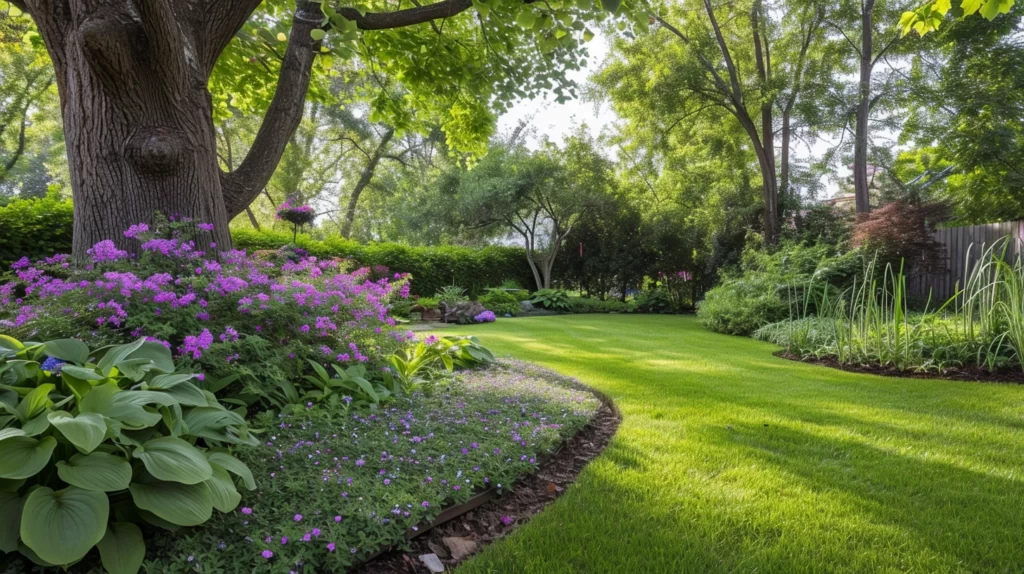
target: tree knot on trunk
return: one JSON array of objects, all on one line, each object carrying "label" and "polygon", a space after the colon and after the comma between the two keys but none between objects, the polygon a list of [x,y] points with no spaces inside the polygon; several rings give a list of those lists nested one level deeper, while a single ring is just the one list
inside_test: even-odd
[{"label": "tree knot on trunk", "polygon": [[171,174],[181,165],[188,153],[185,140],[181,133],[174,128],[162,127],[146,127],[138,130],[126,141],[125,155],[140,175],[155,176],[163,176]]}]

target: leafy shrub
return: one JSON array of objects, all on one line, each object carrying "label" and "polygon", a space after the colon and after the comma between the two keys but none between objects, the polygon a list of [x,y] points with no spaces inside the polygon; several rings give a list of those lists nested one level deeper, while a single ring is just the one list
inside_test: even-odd
[{"label": "leafy shrub", "polygon": [[493,353],[485,347],[474,337],[438,337],[431,335],[424,340],[389,357],[391,378],[398,385],[393,387],[395,396],[410,396],[415,392],[429,387],[441,373],[451,373],[456,369],[466,369],[494,362]]},{"label": "leafy shrub", "polygon": [[644,313],[669,313],[675,311],[676,307],[668,290],[664,288],[657,288],[643,291],[636,295],[633,303],[635,310]]},{"label": "leafy shrub", "polygon": [[895,267],[903,260],[918,267],[923,271],[937,272],[942,270],[943,260],[941,254],[942,245],[934,239],[933,234],[938,224],[949,219],[951,211],[949,206],[941,203],[930,203],[914,204],[898,201],[884,206],[860,217],[854,227],[853,234],[853,245],[861,247],[870,253],[878,253],[884,263],[892,263]]},{"label": "leafy shrub", "polygon": [[761,326],[787,318],[790,310],[789,304],[780,294],[779,285],[772,276],[762,273],[725,280],[721,285],[708,291],[704,300],[698,303],[697,316],[702,325],[716,332],[738,335],[748,335]]},{"label": "leafy shrub", "polygon": [[3,239],[0,243],[0,267],[5,268],[10,264],[24,256],[34,259],[70,251],[72,243],[72,221],[73,209],[70,202],[49,196],[43,199],[16,199],[0,208],[0,235]]},{"label": "leafy shrub", "polygon": [[520,364],[510,367],[503,363],[489,369],[463,372],[445,390],[428,396],[402,397],[372,416],[320,407],[282,418],[260,414],[256,423],[275,428],[264,444],[240,451],[237,455],[253,469],[260,490],[242,500],[243,512],[217,516],[201,528],[163,537],[159,553],[146,563],[147,573],[166,574],[198,571],[231,574],[286,572],[301,560],[303,572],[344,572],[384,548],[404,544],[410,528],[433,520],[447,507],[464,503],[486,487],[506,492],[519,477],[536,469],[540,458],[584,427],[600,406],[591,393],[568,389]]},{"label": "leafy shrub", "polygon": [[240,479],[250,491],[256,487],[250,470],[225,449],[230,444],[258,445],[241,416],[224,408],[211,393],[196,387],[193,374],[176,372],[170,351],[161,344],[140,339],[128,344],[90,350],[86,344],[73,338],[25,344],[6,336],[0,336],[0,429],[0,550],[6,553],[18,551],[37,564],[67,566],[78,561],[96,545],[105,568],[112,572],[137,572],[147,551],[137,521],[144,521],[160,527],[196,526],[210,519],[213,509],[230,513],[241,500],[235,482]]},{"label": "leafy shrub", "polygon": [[[392,243],[379,243],[363,244],[338,237],[330,237],[318,242],[300,234],[296,243],[311,255],[322,258],[341,258],[350,259],[360,266],[385,266],[393,271],[410,274],[412,278],[411,293],[419,296],[431,295],[454,282],[465,287],[470,297],[482,294],[487,286],[500,284],[507,280],[516,286],[532,284],[534,280],[523,249],[518,247],[490,246],[480,249],[455,246],[415,247]],[[291,243],[291,233],[259,232],[247,230],[236,230],[232,234],[236,249],[259,250],[274,250]]]},{"label": "leafy shrub", "polygon": [[217,393],[228,386],[249,404],[278,391],[282,380],[300,384],[308,370],[307,359],[356,364],[380,364],[408,335],[388,330],[396,323],[388,314],[389,300],[408,295],[407,279],[400,275],[391,280],[370,281],[366,267],[346,274],[338,260],[320,260],[291,251],[257,253],[250,257],[240,250],[223,253],[220,260],[208,259],[188,236],[196,224],[177,222],[159,224],[152,230],[145,224],[135,225],[124,233],[141,241],[141,255],[133,260],[107,240],[91,249],[91,262],[83,267],[72,266],[67,256],[55,256],[33,264],[26,258],[16,261],[13,280],[0,287],[0,327],[14,334],[42,338],[73,336],[97,342],[122,343],[142,336],[162,343],[175,352],[177,363],[185,369],[203,372],[207,388]]},{"label": "leafy shrub", "polygon": [[482,305],[496,314],[502,316],[506,315],[515,316],[519,314],[520,310],[520,300],[513,294],[500,288],[489,289],[486,294],[480,297],[479,301]]},{"label": "leafy shrub", "polygon": [[623,302],[615,299],[608,299],[604,300],[586,297],[570,297],[571,311],[574,313],[602,313],[625,312],[630,310],[629,304]]},{"label": "leafy shrub", "polygon": [[542,289],[535,292],[529,301],[534,304],[551,311],[562,311],[567,312],[572,310],[572,306],[568,295],[565,290],[557,289]]},{"label": "leafy shrub", "polygon": [[436,297],[440,303],[451,305],[467,301],[469,300],[465,289],[454,285],[450,285],[443,288],[436,293]]},{"label": "leafy shrub", "polygon": [[439,309],[440,304],[440,300],[435,297],[421,297],[415,300],[415,305],[421,307],[426,310],[432,310]]}]

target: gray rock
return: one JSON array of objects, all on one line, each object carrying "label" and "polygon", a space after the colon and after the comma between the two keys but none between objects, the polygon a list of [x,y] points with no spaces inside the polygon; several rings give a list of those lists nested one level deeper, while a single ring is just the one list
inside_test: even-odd
[{"label": "gray rock", "polygon": [[526,313],[532,312],[535,308],[533,304],[529,301],[521,301],[520,304],[521,312]]},{"label": "gray rock", "polygon": [[436,554],[419,555],[419,560],[433,573],[443,573],[445,569],[439,558]]}]

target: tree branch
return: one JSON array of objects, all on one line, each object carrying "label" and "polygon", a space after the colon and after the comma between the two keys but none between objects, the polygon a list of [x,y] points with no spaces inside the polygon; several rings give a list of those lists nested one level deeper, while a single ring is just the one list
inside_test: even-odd
[{"label": "tree branch", "polygon": [[270,179],[291,136],[301,121],[305,98],[310,79],[312,63],[319,43],[311,39],[310,32],[320,26],[319,3],[300,1],[297,7],[275,94],[249,152],[234,172],[221,174],[225,204],[229,219],[242,212],[260,192]]},{"label": "tree branch", "polygon": [[[409,26],[454,16],[466,10],[472,6],[472,0],[445,0],[432,4],[390,12],[368,12],[362,15],[353,7],[342,7],[337,10],[338,14],[356,23],[359,29],[366,30],[380,30],[397,28]],[[526,4],[533,0],[524,0]]]},{"label": "tree branch", "polygon": [[206,39],[197,47],[200,52],[200,62],[207,76],[211,73],[214,66],[221,53],[226,47],[260,4],[263,0],[205,0],[205,4],[202,8],[203,14],[200,24],[202,30],[201,37]]}]

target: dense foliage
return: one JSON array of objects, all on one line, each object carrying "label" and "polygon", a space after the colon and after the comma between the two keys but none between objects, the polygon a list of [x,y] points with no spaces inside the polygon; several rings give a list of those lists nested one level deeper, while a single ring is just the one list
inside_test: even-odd
[{"label": "dense foliage", "polygon": [[196,374],[177,372],[169,348],[142,338],[126,345],[92,348],[76,339],[59,339],[41,343],[23,343],[7,336],[0,337],[0,437],[0,552],[21,554],[40,565],[66,567],[79,561],[96,545],[105,568],[113,574],[137,572],[147,551],[138,522],[164,527],[195,526],[209,520],[214,508],[225,513],[233,511],[241,498],[235,482],[255,489],[252,472],[226,450],[230,445],[257,445],[242,416],[223,407],[213,394],[195,385]]},{"label": "dense foliage", "polygon": [[33,259],[70,252],[73,210],[71,203],[51,196],[41,199],[17,199],[0,207],[0,237],[4,237],[0,244],[0,266],[5,268],[15,261],[26,255]]},{"label": "dense foliage", "polygon": [[532,372],[525,365],[504,363],[488,371],[469,371],[429,396],[418,395],[402,399],[373,415],[318,408],[281,419],[264,414],[256,423],[274,430],[263,445],[242,450],[238,456],[254,470],[258,490],[243,499],[241,512],[218,517],[202,528],[156,541],[162,548],[147,564],[151,572],[186,572],[195,568],[215,572],[275,572],[303,567],[319,572],[339,572],[388,546],[403,544],[408,531],[435,518],[444,508],[465,502],[482,489],[495,488],[504,493],[520,476],[537,468],[540,458],[584,426],[599,406],[593,395],[551,383],[550,376]]}]

